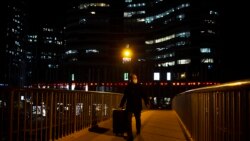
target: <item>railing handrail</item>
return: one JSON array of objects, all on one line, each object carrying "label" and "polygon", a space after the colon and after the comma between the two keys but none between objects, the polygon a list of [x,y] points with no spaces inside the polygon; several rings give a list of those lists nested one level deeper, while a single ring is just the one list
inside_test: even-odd
[{"label": "railing handrail", "polygon": [[250,140],[249,132],[250,128],[249,120],[250,116],[250,79],[241,80],[225,83],[218,85],[205,87],[194,89],[189,90],[181,93],[175,96],[172,101],[172,106],[174,111],[176,111],[181,123],[182,123],[187,134],[192,141],[219,141],[232,140],[243,141]]},{"label": "railing handrail", "polygon": [[212,91],[216,91],[225,89],[229,90],[230,89],[234,89],[238,87],[238,88],[249,87],[250,85],[250,79],[243,79],[245,80],[240,80],[229,82],[224,83],[216,85],[210,86],[200,87],[202,88],[197,88],[185,91],[177,95],[179,95],[191,93],[197,92]]},{"label": "railing handrail", "polygon": [[68,90],[62,89],[46,88],[16,88],[4,87],[0,87],[0,90],[10,90],[8,91],[13,90],[11,91],[15,90],[22,91],[26,90],[31,91],[31,90],[44,91],[61,91],[66,92],[64,91],[73,92],[77,92],[92,93],[100,93],[115,94],[123,94],[121,93],[114,92],[100,91],[93,91],[77,90]]}]

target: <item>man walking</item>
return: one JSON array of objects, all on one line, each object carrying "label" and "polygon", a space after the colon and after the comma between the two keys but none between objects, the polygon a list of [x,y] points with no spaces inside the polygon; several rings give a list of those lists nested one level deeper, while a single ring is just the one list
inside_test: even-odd
[{"label": "man walking", "polygon": [[122,98],[120,105],[120,107],[123,107],[125,104],[126,102],[126,109],[127,115],[128,125],[127,129],[128,141],[133,141],[132,126],[132,118],[133,114],[134,114],[136,121],[136,134],[139,135],[141,131],[141,119],[142,103],[142,99],[143,99],[146,106],[149,104],[148,99],[142,90],[142,86],[138,83],[137,75],[136,74],[132,74],[130,77],[130,81],[126,88],[125,88],[123,97]]}]

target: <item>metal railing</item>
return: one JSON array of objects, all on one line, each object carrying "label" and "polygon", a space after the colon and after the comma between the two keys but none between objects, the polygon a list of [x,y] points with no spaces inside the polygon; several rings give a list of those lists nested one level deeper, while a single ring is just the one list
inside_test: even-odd
[{"label": "metal railing", "polygon": [[99,122],[108,119],[112,116],[112,109],[118,106],[122,95],[117,93],[96,92],[76,91],[45,89],[0,89],[0,141],[46,141],[55,140],[68,135],[85,128],[90,127]]},{"label": "metal railing", "polygon": [[183,124],[191,140],[196,141],[250,141],[250,80],[244,80],[242,81],[232,82],[219,85],[195,89],[187,91],[177,95],[173,100],[173,108],[176,112],[179,118]]}]

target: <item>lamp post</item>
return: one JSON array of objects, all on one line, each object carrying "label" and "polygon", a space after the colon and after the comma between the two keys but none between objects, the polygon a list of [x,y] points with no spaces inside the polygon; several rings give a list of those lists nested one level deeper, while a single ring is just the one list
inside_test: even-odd
[{"label": "lamp post", "polygon": [[132,59],[132,51],[129,47],[129,45],[128,43],[125,49],[123,49],[122,54],[122,62],[123,64],[128,63],[130,63]]},{"label": "lamp post", "polygon": [[122,63],[123,63],[125,68],[124,79],[126,82],[128,79],[129,73],[133,72],[132,71],[132,62],[131,64],[132,60],[133,53],[132,51],[129,47],[129,44],[125,45],[127,46],[122,50]]}]

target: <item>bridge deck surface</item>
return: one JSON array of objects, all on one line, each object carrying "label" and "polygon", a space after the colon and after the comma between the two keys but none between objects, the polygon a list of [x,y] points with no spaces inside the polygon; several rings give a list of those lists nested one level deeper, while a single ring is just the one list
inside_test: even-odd
[{"label": "bridge deck surface", "polygon": [[[142,119],[142,125],[141,134],[137,136],[135,134],[136,131],[135,126],[135,120],[133,117],[132,121],[134,138],[134,141],[188,141],[188,137],[187,137],[179,121],[175,112],[171,110],[149,110],[143,112],[141,117]],[[77,132],[73,134],[59,139],[58,141],[126,141],[126,134],[123,135],[125,136],[116,136],[113,134],[112,127],[112,119],[109,119],[98,124],[98,126],[102,129],[107,129],[105,130],[101,130],[104,132],[90,132],[87,128],[81,131]]]}]

